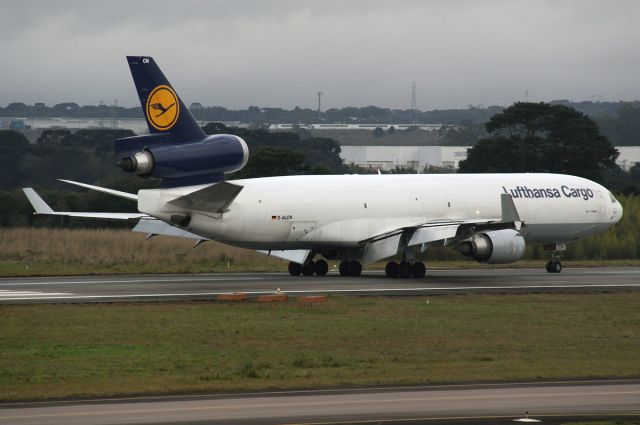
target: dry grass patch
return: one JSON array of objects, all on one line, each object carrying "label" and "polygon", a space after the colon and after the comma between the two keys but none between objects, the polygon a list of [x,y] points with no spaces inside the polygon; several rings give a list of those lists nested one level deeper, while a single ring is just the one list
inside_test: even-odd
[{"label": "dry grass patch", "polygon": [[9,228],[0,230],[0,274],[5,276],[20,275],[91,274],[118,273],[195,272],[230,271],[262,271],[285,270],[287,266],[283,261],[249,250],[232,247],[215,242],[208,242],[192,249],[194,241],[185,239],[159,236],[146,241],[143,234],[131,232],[127,230],[95,229]]}]

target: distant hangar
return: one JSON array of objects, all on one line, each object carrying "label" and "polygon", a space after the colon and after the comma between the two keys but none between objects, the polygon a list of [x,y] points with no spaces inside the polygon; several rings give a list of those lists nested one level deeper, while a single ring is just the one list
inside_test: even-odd
[{"label": "distant hangar", "polygon": [[[364,168],[377,169],[385,171],[401,168],[416,170],[422,172],[431,167],[453,170],[458,169],[460,161],[466,159],[468,146],[384,146],[380,145],[356,146],[342,145],[340,155],[345,164],[353,164]],[[640,163],[640,146],[617,146],[620,154],[616,162],[622,168],[627,171],[637,163]]]}]

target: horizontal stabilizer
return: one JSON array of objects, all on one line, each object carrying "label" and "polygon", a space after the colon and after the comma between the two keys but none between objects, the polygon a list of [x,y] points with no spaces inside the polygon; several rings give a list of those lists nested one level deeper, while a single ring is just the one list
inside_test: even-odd
[{"label": "horizontal stabilizer", "polygon": [[138,196],[136,194],[132,194],[127,192],[120,191],[92,185],[63,179],[58,179],[59,181],[78,186],[92,190],[105,193],[116,196],[136,201],[138,200]]},{"label": "horizontal stabilizer", "polygon": [[149,216],[143,213],[119,213],[97,212],[61,212],[55,211],[31,188],[23,188],[23,192],[24,192],[35,211],[35,214],[65,216],[87,218],[109,219],[124,220],[129,220],[142,218]]},{"label": "horizontal stabilizer", "polygon": [[222,213],[226,211],[228,207],[244,187],[226,182],[220,182],[167,202],[186,209],[193,210]]}]

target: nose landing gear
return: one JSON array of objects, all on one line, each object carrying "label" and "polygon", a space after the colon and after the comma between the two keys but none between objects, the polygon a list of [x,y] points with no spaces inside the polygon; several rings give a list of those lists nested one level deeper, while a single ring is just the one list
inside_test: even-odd
[{"label": "nose landing gear", "polygon": [[548,273],[559,273],[563,270],[563,266],[560,260],[560,252],[566,250],[566,244],[551,244],[544,246],[544,249],[548,251],[552,251],[551,260],[547,262],[545,268]]},{"label": "nose landing gear", "polygon": [[561,272],[563,267],[559,259],[553,259],[546,263],[546,271],[550,273],[559,273]]}]

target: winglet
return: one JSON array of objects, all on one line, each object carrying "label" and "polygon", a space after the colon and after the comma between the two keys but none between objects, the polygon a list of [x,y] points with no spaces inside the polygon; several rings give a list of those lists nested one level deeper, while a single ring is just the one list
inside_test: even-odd
[{"label": "winglet", "polygon": [[518,212],[512,197],[510,194],[506,194],[502,193],[501,196],[501,203],[502,217],[501,221],[506,222],[512,222],[515,224],[516,230],[520,230],[522,223]]},{"label": "winglet", "polygon": [[35,211],[34,214],[53,214],[55,213],[53,209],[31,188],[22,188],[23,192],[24,192]]}]

